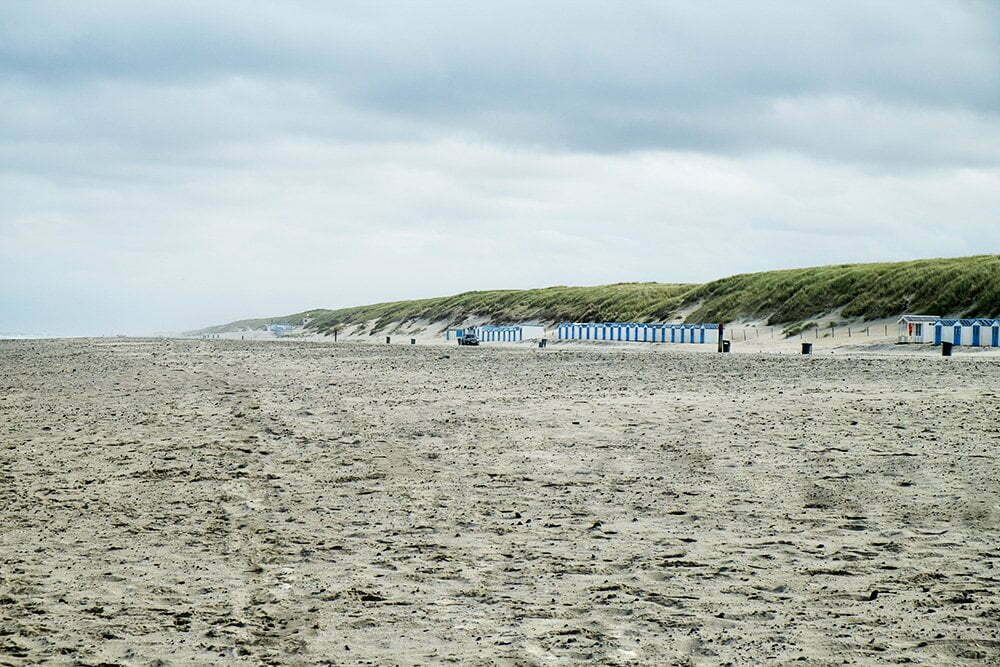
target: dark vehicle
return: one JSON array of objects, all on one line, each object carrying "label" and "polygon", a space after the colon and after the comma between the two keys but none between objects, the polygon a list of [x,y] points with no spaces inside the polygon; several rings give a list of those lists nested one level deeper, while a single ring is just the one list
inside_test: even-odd
[{"label": "dark vehicle", "polygon": [[464,345],[479,346],[479,339],[475,334],[471,333],[465,333],[457,338],[459,345]]}]

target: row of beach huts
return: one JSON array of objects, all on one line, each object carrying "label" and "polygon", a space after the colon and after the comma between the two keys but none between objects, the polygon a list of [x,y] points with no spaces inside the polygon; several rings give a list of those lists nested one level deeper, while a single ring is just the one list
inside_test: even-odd
[{"label": "row of beach huts", "polygon": [[[557,341],[612,341],[658,343],[715,344],[719,341],[720,325],[715,323],[673,324],[667,323],[568,322],[558,324],[555,329]],[[957,346],[1000,347],[1000,319],[981,318],[969,319],[952,319],[923,315],[903,315],[898,319],[899,330],[898,343],[927,343],[938,345],[944,342]],[[546,329],[542,324],[532,323],[504,326],[478,326],[447,330],[446,338],[451,340],[472,332],[481,342],[517,342],[543,339],[546,335]]]},{"label": "row of beach huts", "polygon": [[[562,323],[556,326],[556,340],[579,340],[666,343],[689,343],[706,344],[719,342],[719,324],[606,323]],[[483,342],[517,342],[545,338],[545,327],[540,324],[530,324],[499,326],[479,326],[447,330],[446,339],[457,339],[468,333],[474,334]]]},{"label": "row of beach huts", "polygon": [[562,323],[557,326],[557,340],[593,340],[665,343],[694,343],[698,344],[717,343],[719,339],[719,325],[710,323],[696,324],[658,324],[636,323]]},{"label": "row of beach huts", "polygon": [[899,320],[899,343],[930,343],[936,345],[947,343],[957,346],[1000,347],[1000,319],[986,318],[962,319],[949,319],[936,316],[916,315],[903,315]]}]

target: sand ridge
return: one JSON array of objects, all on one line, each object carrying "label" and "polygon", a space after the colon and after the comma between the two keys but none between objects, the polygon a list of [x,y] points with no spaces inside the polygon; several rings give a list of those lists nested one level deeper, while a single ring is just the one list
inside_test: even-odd
[{"label": "sand ridge", "polygon": [[998,405],[1000,369],[993,357],[721,355],[586,348],[447,347],[236,341],[0,341],[3,529],[0,533],[0,662],[25,665],[44,659],[74,663],[397,664],[598,662],[616,664],[890,663],[987,664],[1000,662]]}]

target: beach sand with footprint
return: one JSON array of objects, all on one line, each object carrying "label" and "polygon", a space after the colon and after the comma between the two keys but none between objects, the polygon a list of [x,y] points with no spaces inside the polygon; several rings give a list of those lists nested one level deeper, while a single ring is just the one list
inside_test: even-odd
[{"label": "beach sand with footprint", "polygon": [[0,664],[405,664],[891,664],[998,664],[1000,657],[1000,369],[995,357],[726,355],[585,348],[477,348],[269,342],[104,339],[0,342]]}]

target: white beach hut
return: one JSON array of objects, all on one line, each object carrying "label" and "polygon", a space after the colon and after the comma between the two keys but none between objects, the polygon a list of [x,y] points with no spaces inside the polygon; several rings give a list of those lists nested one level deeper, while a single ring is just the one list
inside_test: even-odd
[{"label": "white beach hut", "polygon": [[974,346],[991,347],[1000,347],[1000,320],[983,318],[974,320],[970,328],[970,345]]},{"label": "white beach hut", "polygon": [[[1000,348],[1000,319],[993,319],[983,321],[989,323],[988,327],[989,341],[988,346],[996,348]],[[984,335],[987,333],[985,330]],[[984,329],[986,328],[984,324]]]},{"label": "white beach hut", "polygon": [[941,318],[937,316],[905,314],[897,320],[898,328],[898,341],[901,343],[928,343],[933,342],[935,334],[935,325]]},{"label": "white beach hut", "polygon": [[955,345],[961,345],[962,337],[962,326],[960,320],[950,319],[941,319],[936,322],[934,326],[934,344],[936,345],[944,342],[951,343]]}]

